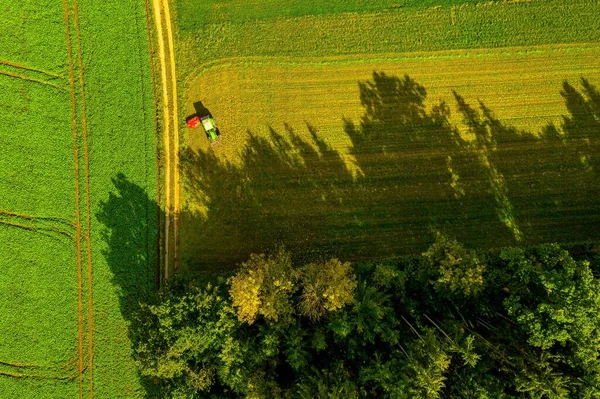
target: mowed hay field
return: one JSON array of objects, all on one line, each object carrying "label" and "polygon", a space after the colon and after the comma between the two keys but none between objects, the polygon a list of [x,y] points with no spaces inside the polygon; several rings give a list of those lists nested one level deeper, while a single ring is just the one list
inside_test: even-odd
[{"label": "mowed hay field", "polygon": [[9,1],[0,4],[0,121],[0,271],[0,398],[15,398],[132,397],[142,397],[146,394],[131,358],[128,329],[132,305],[154,286],[156,251],[156,145],[147,29],[144,3],[129,1],[108,1],[99,5],[91,1]]},{"label": "mowed hay field", "polygon": [[[344,129],[344,118],[358,122],[363,113],[358,82],[370,81],[374,71],[402,77],[407,74],[427,89],[427,105],[432,106],[443,100],[451,106],[454,102],[453,90],[473,102],[481,101],[494,112],[497,118],[519,129],[537,133],[549,123],[559,124],[567,110],[560,92],[564,80],[576,84],[582,75],[592,82],[600,82],[600,46],[575,45],[571,46],[552,46],[421,53],[406,53],[386,58],[384,54],[360,59],[341,57],[329,59],[259,58],[236,62],[226,61],[208,68],[189,84],[186,101],[188,114],[194,113],[194,100],[202,99],[203,105],[213,113],[223,131],[231,134],[216,151],[235,163],[239,149],[246,143],[250,133],[266,135],[271,127],[281,131],[286,123],[302,132],[307,122],[315,126],[330,145],[343,154],[349,150],[350,140]],[[205,143],[204,136],[190,136],[192,147],[199,148]],[[457,126],[462,120],[461,114],[454,112],[450,119]]]},{"label": "mowed hay field", "polygon": [[598,179],[600,54],[600,4],[596,1],[472,2],[468,1],[400,2],[257,2],[234,8],[235,2],[205,1],[202,13],[191,12],[192,1],[176,1],[179,30],[179,59],[186,115],[211,112],[224,135],[221,146],[209,149],[202,133],[181,129],[188,145],[184,158],[186,204],[182,217],[182,257],[192,270],[215,271],[245,259],[249,254],[283,244],[304,260],[330,256],[361,259],[417,253],[427,247],[435,230],[444,230],[469,245],[486,247],[556,241],[565,243],[600,238],[600,187]]}]

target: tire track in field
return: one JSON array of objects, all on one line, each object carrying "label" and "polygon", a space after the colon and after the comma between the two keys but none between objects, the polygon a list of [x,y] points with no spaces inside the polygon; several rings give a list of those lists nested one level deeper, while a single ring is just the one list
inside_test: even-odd
[{"label": "tire track in field", "polygon": [[[73,231],[75,227],[73,223],[67,220],[58,218],[38,217],[34,217],[29,215],[19,214],[0,209],[0,223],[7,226],[19,228],[30,231],[40,233],[53,239],[59,240],[62,237],[66,237],[71,240],[74,240]],[[58,233],[58,237],[54,236]]]},{"label": "tire track in field", "polygon": [[35,364],[28,364],[16,363],[4,361],[0,361],[0,366],[6,366],[20,369],[23,368],[40,368],[43,367]]},{"label": "tire track in field", "polygon": [[[174,258],[174,270],[178,270],[178,233],[179,191],[177,186],[179,181],[179,152],[177,96],[177,85],[175,71],[175,64],[174,45],[169,7],[167,0],[152,0],[159,47],[163,110],[163,139],[165,151],[165,207],[164,250],[164,279],[169,278],[170,262],[170,242],[171,223],[173,224]],[[167,37],[165,41],[162,18],[165,18]],[[169,57],[165,56],[168,46]],[[167,76],[170,75],[170,84]]]},{"label": "tire track in field", "polygon": [[0,64],[6,65],[9,66],[16,68],[34,72],[40,73],[48,76],[52,78],[57,78],[64,79],[64,76],[62,75],[36,68],[27,66],[20,64],[0,59]]},{"label": "tire track in field", "polygon": [[79,79],[81,94],[81,108],[82,112],[81,117],[83,138],[84,156],[85,189],[86,193],[86,242],[87,264],[88,313],[87,317],[88,333],[88,359],[89,381],[89,391],[90,399],[93,398],[93,297],[93,273],[91,251],[91,217],[90,194],[89,163],[88,129],[87,126],[85,93],[84,70],[80,29],[79,22],[79,17],[78,0],[73,0],[74,23],[77,42],[77,51]]},{"label": "tire track in field", "polygon": [[22,222],[29,223],[47,228],[53,225],[56,230],[63,229],[67,231],[71,231],[75,228],[75,224],[71,221],[63,218],[55,217],[45,217],[35,216],[17,213],[8,210],[0,209],[0,220],[5,219],[14,219],[19,220]]},{"label": "tire track in field", "polygon": [[50,376],[31,374],[18,374],[4,371],[0,371],[0,376],[8,377],[18,379],[38,379],[49,380],[47,379],[54,380],[67,381],[71,381],[77,377],[76,375],[72,376]]},{"label": "tire track in field", "polygon": [[18,379],[22,378],[43,379],[66,380],[72,381],[77,377],[77,373],[72,372],[65,375],[64,368],[55,368],[47,365],[27,364],[3,361],[0,361],[0,376],[9,377]]},{"label": "tire track in field", "polygon": [[71,117],[73,141],[74,170],[75,174],[75,214],[76,218],[75,222],[76,232],[75,238],[78,281],[78,368],[79,398],[82,399],[83,395],[83,316],[82,293],[82,270],[81,247],[81,236],[79,188],[79,152],[77,140],[77,108],[75,92],[75,81],[70,32],[70,22],[68,0],[63,0],[63,14],[66,32],[66,39],[69,74],[69,82],[71,102]]},{"label": "tire track in field", "polygon": [[57,89],[61,91],[65,91],[65,89],[64,88],[54,84],[53,83],[38,79],[29,77],[22,75],[4,71],[0,71],[0,75],[3,75],[15,78],[33,82],[49,86]]},{"label": "tire track in field", "polygon": [[173,118],[173,171],[174,177],[173,182],[173,186],[174,202],[173,200],[174,214],[173,226],[174,232],[174,271],[178,272],[179,232],[179,221],[180,199],[179,195],[180,191],[179,184],[179,141],[178,118],[178,102],[175,55],[171,18],[169,6],[169,0],[162,0],[164,8],[165,17],[166,21],[169,50],[172,97],[173,101],[173,108],[172,112]]}]

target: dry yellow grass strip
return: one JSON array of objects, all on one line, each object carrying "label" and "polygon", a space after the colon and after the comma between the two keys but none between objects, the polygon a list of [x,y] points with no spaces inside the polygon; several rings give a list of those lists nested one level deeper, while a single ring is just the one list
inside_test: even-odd
[{"label": "dry yellow grass strip", "polygon": [[75,81],[70,32],[70,23],[69,8],[67,0],[63,0],[63,11],[66,33],[66,40],[69,70],[69,81],[71,101],[71,115],[73,142],[74,172],[75,174],[75,197],[76,233],[75,237],[78,281],[78,368],[79,398],[83,398],[83,316],[82,293],[82,270],[81,247],[81,235],[80,212],[79,206],[80,202],[79,193],[79,153],[77,139],[77,109],[75,91]]},{"label": "dry yellow grass strip", "polygon": [[159,0],[153,0],[153,5],[154,19],[157,32],[158,41],[162,92],[163,118],[163,138],[164,152],[166,156],[164,156],[165,196],[164,213],[165,211],[164,246],[164,279],[168,278],[169,262],[169,245],[171,209],[171,177],[170,154],[170,141],[169,136],[170,126],[169,103],[169,95],[168,91],[165,43],[162,25],[162,20],[161,5]]},{"label": "dry yellow grass strip", "polygon": [[169,4],[169,0],[162,0],[166,23],[169,53],[169,62],[171,82],[172,109],[173,125],[173,134],[172,132],[173,145],[172,149],[173,153],[173,207],[174,251],[174,272],[178,271],[178,253],[179,231],[178,227],[179,223],[180,199],[179,176],[179,142],[178,119],[178,101],[176,72],[175,53],[171,19]]},{"label": "dry yellow grass strip", "polygon": [[[178,271],[179,201],[179,160],[178,103],[175,57],[175,52],[172,25],[168,1],[162,0],[153,0],[154,19],[158,37],[163,109],[163,135],[165,168],[165,206],[164,253],[164,279],[168,278],[171,267],[170,262],[171,256],[170,252],[171,224],[173,225],[173,270]],[[163,17],[165,23],[166,29],[163,29]]]}]

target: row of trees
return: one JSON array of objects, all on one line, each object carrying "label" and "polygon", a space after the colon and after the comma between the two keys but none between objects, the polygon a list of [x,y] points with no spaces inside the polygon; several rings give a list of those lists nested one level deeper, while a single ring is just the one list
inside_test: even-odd
[{"label": "row of trees", "polygon": [[526,248],[510,248],[480,254],[465,248],[455,240],[438,233],[434,244],[421,256],[386,262],[369,262],[351,265],[335,259],[296,267],[283,249],[269,255],[253,255],[231,278],[208,283],[175,276],[151,303],[141,305],[134,333],[134,349],[142,374],[153,379],[167,397],[323,398],[387,397],[392,398],[600,398],[600,284],[592,270],[600,268],[600,251],[587,250],[587,260],[577,259],[555,244]]}]

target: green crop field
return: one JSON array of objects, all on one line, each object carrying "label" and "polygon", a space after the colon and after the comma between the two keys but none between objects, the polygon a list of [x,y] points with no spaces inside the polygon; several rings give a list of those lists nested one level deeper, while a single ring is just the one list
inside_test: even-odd
[{"label": "green crop field", "polygon": [[599,89],[600,83],[600,4],[595,0],[557,1],[450,1],[250,2],[224,1],[196,2],[177,0],[179,78],[184,94],[184,117],[197,112],[211,112],[223,132],[222,145],[209,151],[203,135],[186,129],[181,131],[189,148],[184,157],[184,213],[182,217],[182,257],[193,270],[214,271],[245,259],[248,255],[283,243],[302,260],[341,255],[350,260],[395,256],[425,250],[435,230],[447,231],[469,245],[486,247],[554,241],[569,242],[599,238],[600,208],[597,155],[600,141]]},{"label": "green crop field", "polygon": [[[145,393],[130,355],[128,328],[132,303],[155,286],[156,244],[156,146],[153,96],[144,3],[132,1],[25,1],[7,0],[0,4],[0,120],[0,270],[0,337],[0,398],[71,398],[95,394],[97,398],[142,397]],[[88,258],[91,264],[92,280],[88,279]]]}]

